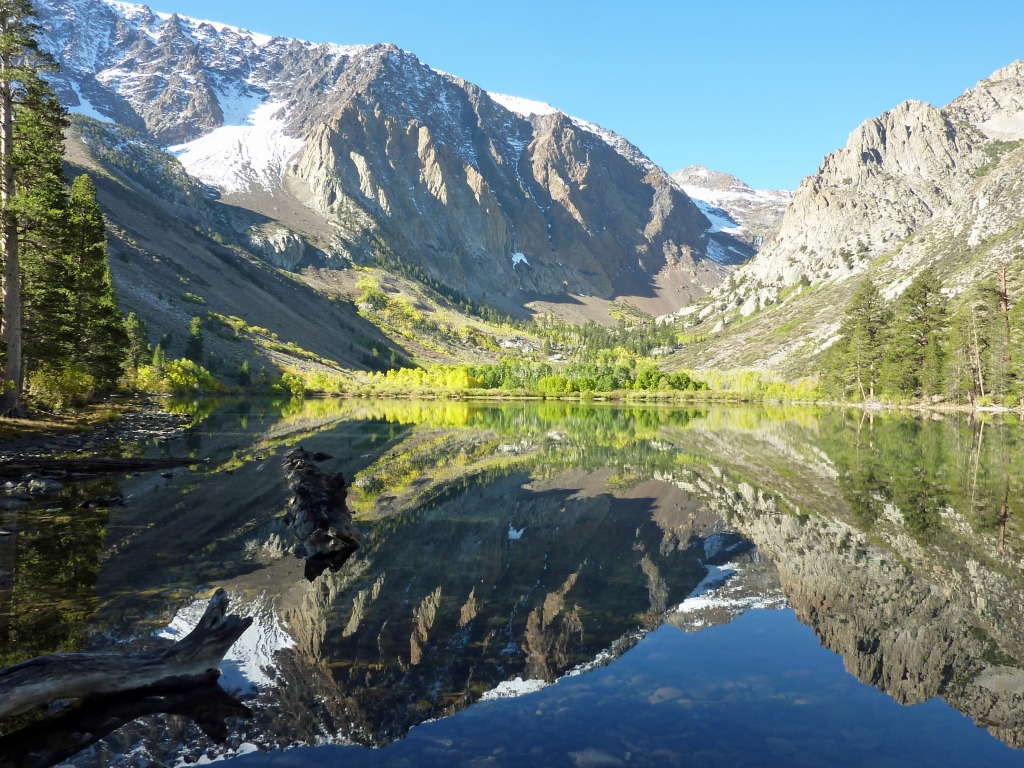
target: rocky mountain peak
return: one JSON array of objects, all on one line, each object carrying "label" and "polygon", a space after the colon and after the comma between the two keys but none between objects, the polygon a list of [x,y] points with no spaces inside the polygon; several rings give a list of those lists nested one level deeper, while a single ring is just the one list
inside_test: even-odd
[{"label": "rocky mountain peak", "polygon": [[1016,141],[1024,138],[1024,61],[1016,61],[983,80],[952,103],[947,110],[955,119],[975,125],[987,138],[1004,141]]},{"label": "rocky mountain peak", "polygon": [[979,96],[977,88],[942,110],[920,101],[908,100],[876,118],[866,120],[851,133],[846,145],[825,158],[817,173],[802,181],[774,239],[736,275],[736,295],[726,300],[730,306],[740,302],[746,314],[774,300],[780,289],[806,279],[811,281],[845,276],[865,270],[874,260],[944,214],[977,182],[976,172],[990,160],[988,137],[979,122],[994,114],[1005,115],[1006,95],[1016,90],[1012,87],[1000,90],[1000,99]]},{"label": "rocky mountain peak", "polygon": [[684,186],[689,185],[702,189],[722,192],[751,193],[755,192],[749,186],[738,178],[726,173],[712,170],[702,165],[690,165],[671,174],[672,178]]},{"label": "rocky mountain peak", "polygon": [[629,295],[654,314],[675,308],[720,282],[725,272],[722,263],[739,263],[751,250],[724,233],[711,231],[708,220],[671,179],[626,138],[550,107],[525,115],[512,104],[459,78],[432,70],[413,54],[388,43],[366,46],[316,45],[107,0],[37,0],[47,36],[43,42],[64,68],[54,82],[60,97],[76,111],[130,126],[173,153],[189,173],[241,205],[272,218],[287,197],[301,213],[280,224],[302,236],[302,217],[317,216],[314,232],[332,231],[324,263],[396,261],[471,297],[515,312],[531,299],[582,294],[610,299]]},{"label": "rocky mountain peak", "polygon": [[692,165],[675,172],[670,176],[674,182],[690,196],[712,223],[712,232],[727,232],[758,249],[773,237],[779,226],[793,193],[787,190],[755,190],[738,178],[729,174],[712,170],[700,165]]}]

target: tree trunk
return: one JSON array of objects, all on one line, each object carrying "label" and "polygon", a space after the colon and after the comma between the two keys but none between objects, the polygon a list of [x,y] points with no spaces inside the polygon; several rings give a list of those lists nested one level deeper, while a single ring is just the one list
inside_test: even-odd
[{"label": "tree trunk", "polygon": [[[14,123],[11,72],[12,64],[10,54],[0,56],[0,257],[3,261],[3,311],[0,320],[0,335],[7,346],[0,376],[0,416],[20,415],[23,383],[22,354],[22,317],[21,282],[17,230],[12,204],[15,188],[15,177],[12,159]],[[0,31],[5,32],[10,20],[9,16],[0,20]]]},{"label": "tree trunk", "polygon": [[131,655],[95,653],[73,653],[53,654],[32,659],[0,671],[0,718],[11,717],[60,699],[77,699],[134,690],[175,679],[219,676],[218,665],[227,651],[252,622],[252,618],[225,614],[229,602],[223,589],[217,589],[197,627],[183,639],[166,650]]},{"label": "tree trunk", "polygon": [[22,768],[46,768],[63,762],[132,720],[148,715],[166,713],[187,717],[192,720],[214,741],[224,742],[228,735],[227,718],[251,718],[251,711],[208,677],[197,680],[184,680],[147,688],[137,692],[90,698],[77,707],[70,707],[0,738],[0,765]]},{"label": "tree trunk", "polygon": [[1009,262],[1004,261],[1001,265],[1000,272],[1000,311],[1002,315],[1004,323],[1004,352],[1003,359],[1007,374],[1010,370],[1011,358],[1011,331],[1009,313],[1009,297],[1007,283],[1007,274],[1009,266]]}]

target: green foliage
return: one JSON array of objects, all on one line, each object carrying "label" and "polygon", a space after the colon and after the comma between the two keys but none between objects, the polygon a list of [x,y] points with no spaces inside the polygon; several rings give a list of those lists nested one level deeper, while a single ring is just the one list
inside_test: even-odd
[{"label": "green foliage", "polygon": [[945,359],[942,338],[947,322],[946,300],[941,293],[939,280],[931,269],[926,269],[919,274],[897,300],[884,356],[882,387],[884,391],[905,396],[920,397],[941,393],[943,389],[943,370]]},{"label": "green foliage", "polygon": [[186,342],[185,351],[185,357],[189,360],[198,363],[202,361],[204,348],[203,326],[202,319],[198,316],[193,316],[190,321],[189,336]]},{"label": "green foliage", "polygon": [[36,404],[50,411],[57,413],[84,406],[93,395],[96,388],[96,380],[84,368],[73,363],[47,363],[32,370],[29,376],[28,389],[29,395]]},{"label": "green foliage", "polygon": [[126,363],[133,374],[137,372],[140,364],[149,346],[148,331],[147,324],[132,311],[125,319],[125,331],[128,343],[128,347]]},{"label": "green foliage", "polygon": [[466,365],[436,365],[426,369],[410,368],[391,370],[377,380],[385,388],[468,390],[472,389],[515,391],[531,394],[550,396],[591,393],[609,393],[628,390],[657,391],[701,391],[707,388],[706,383],[693,378],[686,372],[665,373],[652,363],[646,363],[635,372],[627,365],[572,363],[556,372],[550,364],[532,362],[506,356],[498,364]]},{"label": "green foliage", "polygon": [[164,360],[161,370],[154,366],[142,366],[139,371],[139,385],[144,391],[177,394],[213,393],[223,390],[223,386],[204,368],[192,360],[183,358],[172,360]]},{"label": "green foliage", "polygon": [[158,150],[137,131],[122,125],[102,122],[79,115],[71,115],[71,123],[74,129],[89,146],[96,157],[131,177],[135,181],[164,199],[184,205],[192,197],[199,197],[202,188],[187,173],[176,158],[168,153]]},{"label": "green foliage", "polygon": [[109,269],[104,219],[96,199],[96,189],[88,175],[80,175],[72,183],[69,199],[68,220],[73,285],[70,293],[73,309],[73,322],[77,332],[72,349],[73,360],[81,363],[103,389],[110,389],[114,387],[123,370],[128,339],[122,318],[119,312]]},{"label": "green foliage", "polygon": [[368,277],[361,277],[357,282],[356,287],[362,292],[356,303],[364,303],[368,305],[375,311],[383,310],[388,304],[388,299],[375,281]]},{"label": "green foliage", "polygon": [[984,152],[988,158],[987,162],[974,171],[974,177],[981,178],[989,174],[999,163],[1004,156],[1024,144],[1024,141],[1019,140],[1015,141],[1008,141],[994,140],[984,147]]},{"label": "green foliage", "polygon": [[848,304],[838,339],[822,357],[823,389],[828,396],[838,400],[889,400],[901,403],[940,395],[957,403],[1005,402],[1007,396],[1018,391],[1023,371],[1020,355],[1024,354],[1024,312],[1017,305],[1011,307],[1009,286],[1004,288],[1007,273],[1003,272],[999,284],[991,280],[982,281],[959,296],[952,306],[940,289],[940,281],[932,269],[924,269],[891,305],[884,302],[871,281],[865,280]]},{"label": "green foliage", "polygon": [[305,390],[305,386],[302,377],[294,373],[286,372],[281,377],[281,387],[288,392],[294,397],[303,397]]}]

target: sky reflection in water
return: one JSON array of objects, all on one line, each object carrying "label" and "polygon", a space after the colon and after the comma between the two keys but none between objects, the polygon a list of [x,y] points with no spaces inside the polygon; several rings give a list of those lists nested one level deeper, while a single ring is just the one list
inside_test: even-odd
[{"label": "sky reflection in water", "polygon": [[1001,743],[939,699],[906,708],[845,672],[841,657],[821,647],[813,633],[788,610],[752,610],[727,625],[686,633],[668,625],[659,628],[610,666],[561,681],[537,693],[518,698],[482,702],[450,718],[428,723],[411,730],[406,738],[376,751],[355,747],[305,748],[235,759],[238,766],[443,766],[476,765],[661,766],[674,765],[731,766],[1023,766],[1024,754]]}]

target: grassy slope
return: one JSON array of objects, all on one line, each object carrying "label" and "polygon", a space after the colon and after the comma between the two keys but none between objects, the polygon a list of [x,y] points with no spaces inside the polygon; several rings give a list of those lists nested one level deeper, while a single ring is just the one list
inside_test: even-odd
[{"label": "grassy slope", "polygon": [[[170,335],[167,356],[182,355],[191,316],[212,313],[244,320],[245,331],[234,335],[227,327],[207,329],[203,347],[219,359],[218,374],[230,378],[243,360],[249,360],[252,371],[287,369],[311,371],[365,370],[370,367],[373,347],[386,360],[392,350],[400,357],[417,363],[497,360],[509,339],[537,347],[535,340],[464,314],[443,298],[412,281],[372,268],[329,269],[306,267],[294,274],[272,266],[237,244],[242,239],[233,232],[268,219],[258,213],[219,202],[196,200],[187,205],[156,183],[143,183],[93,155],[85,144],[74,137],[66,143],[68,177],[87,171],[95,178],[101,205],[110,225],[111,268],[122,311],[134,311],[147,322],[152,343]],[[403,298],[418,314],[419,323],[404,322],[400,313],[359,312],[353,304],[361,295],[356,283],[362,277],[377,282],[391,299]],[[323,234],[310,232],[307,239],[315,243]]]}]

